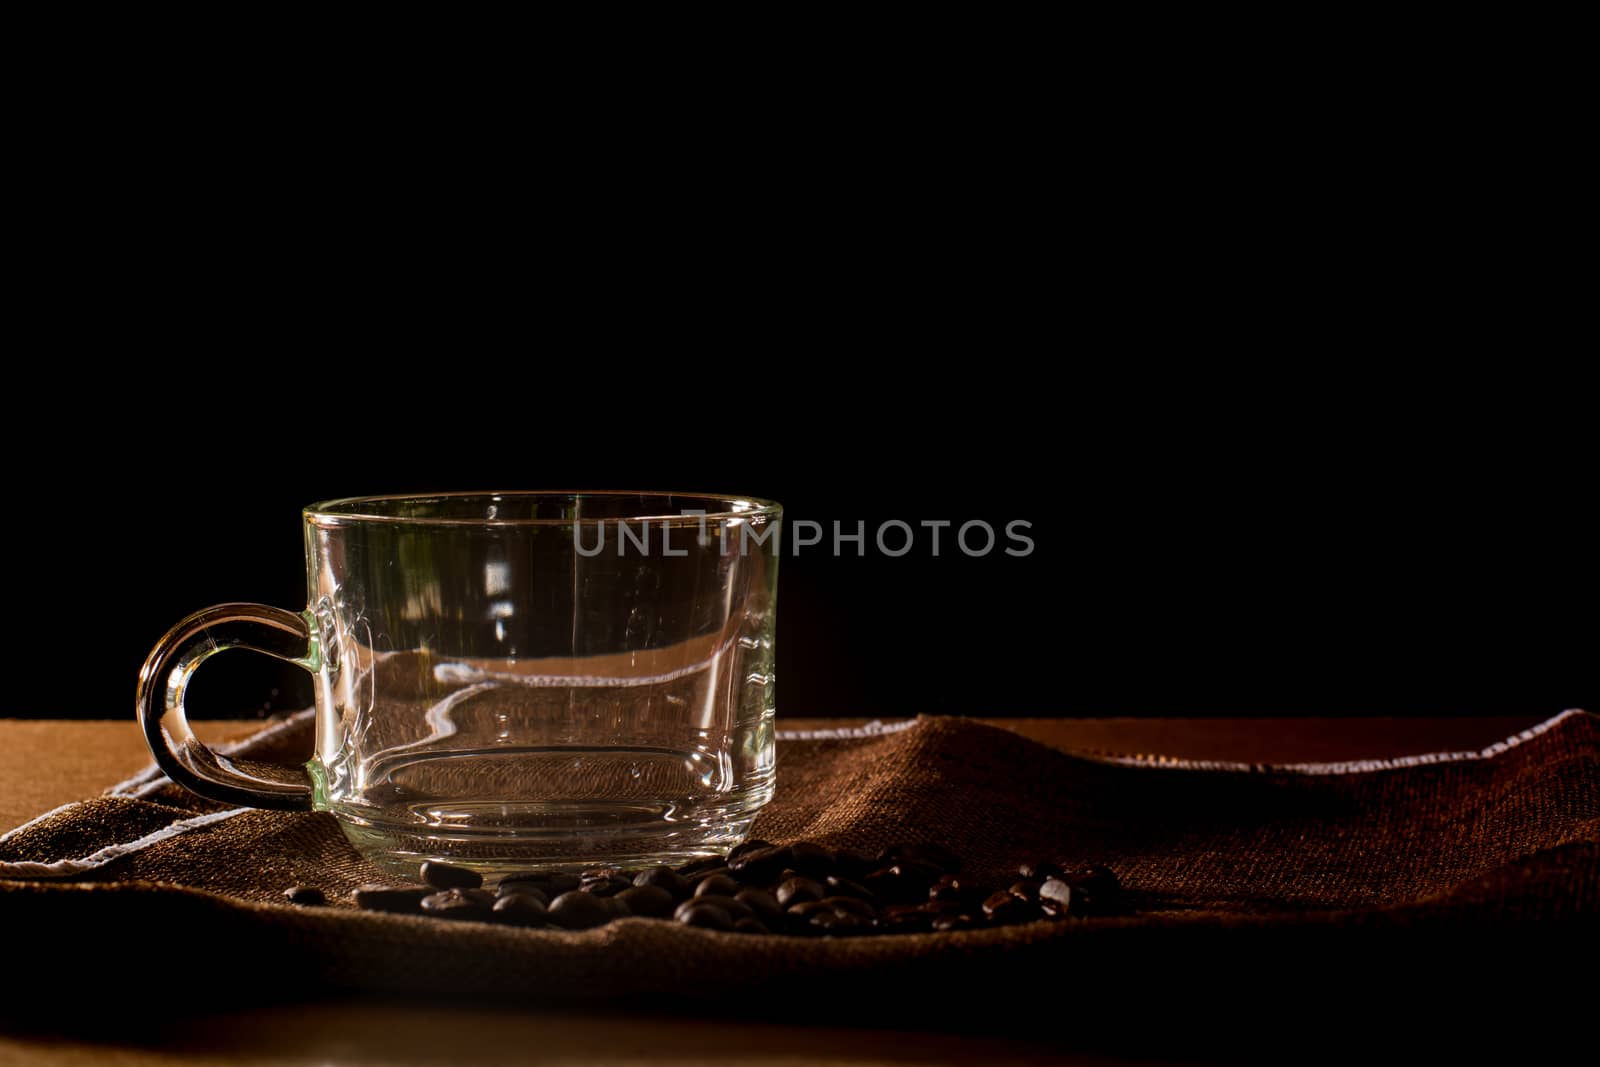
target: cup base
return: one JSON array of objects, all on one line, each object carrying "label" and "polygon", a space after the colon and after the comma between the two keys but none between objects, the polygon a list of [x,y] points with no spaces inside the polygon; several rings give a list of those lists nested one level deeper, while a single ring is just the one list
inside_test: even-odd
[{"label": "cup base", "polygon": [[474,870],[490,883],[512,874],[540,871],[576,871],[604,867],[637,868],[659,865],[677,866],[696,859],[724,855],[747,837],[755,817],[753,813],[712,825],[677,825],[603,833],[548,830],[516,834],[468,834],[407,827],[383,826],[336,816],[343,831],[357,851],[385,874],[399,881],[418,882],[421,863],[431,860]]}]

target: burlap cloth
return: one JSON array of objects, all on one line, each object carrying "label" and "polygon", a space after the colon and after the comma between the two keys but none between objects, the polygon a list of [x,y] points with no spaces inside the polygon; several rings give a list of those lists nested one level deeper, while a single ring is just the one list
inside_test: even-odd
[{"label": "burlap cloth", "polygon": [[[802,1002],[811,1015],[940,1018],[1049,1012],[1079,1021],[1108,1001],[1219,1006],[1330,995],[1358,973],[1364,1000],[1403,995],[1408,987],[1529,990],[1551,981],[1542,963],[1589,947],[1600,891],[1600,717],[1571,711],[1489,750],[1366,764],[1259,767],[1166,764],[1070,756],[974,720],[929,718],[857,737],[784,736],[779,745],[779,790],[754,831],[768,840],[810,839],[869,852],[891,841],[936,840],[964,855],[977,878],[998,883],[1020,861],[1043,856],[1106,863],[1121,876],[1139,911],[1132,917],[1050,922],[963,933],[815,939],[738,936],[636,918],[585,932],[520,929],[355,911],[340,894],[376,878],[326,814],[233,813],[150,774],[44,816],[0,839],[0,903],[13,969],[52,989],[95,989],[97,998],[177,985],[174,996],[258,996],[282,990],[445,992],[591,1003],[638,997],[749,1009]],[[310,750],[310,721],[302,714],[241,744],[235,758],[295,763]],[[303,909],[282,903],[283,887],[299,883],[326,887],[335,906]]]}]

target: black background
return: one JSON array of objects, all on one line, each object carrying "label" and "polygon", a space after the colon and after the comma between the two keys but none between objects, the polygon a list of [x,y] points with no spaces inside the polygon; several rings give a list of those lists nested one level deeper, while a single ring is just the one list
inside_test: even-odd
[{"label": "black background", "polygon": [[[825,355],[777,357],[753,338],[745,352],[673,356],[666,371],[603,353],[564,361],[559,374],[531,356],[486,356],[469,340],[397,359],[295,351],[171,367],[160,389],[138,382],[99,413],[68,415],[20,453],[13,570],[29,637],[16,646],[14,715],[131,717],[135,676],[149,645],[187,611],[222,600],[256,600],[297,609],[304,601],[298,507],[331,496],[428,489],[613,487],[741,493],[778,498],[790,519],[868,527],[866,555],[787,549],[780,569],[779,703],[781,715],[1043,715],[1544,714],[1596,700],[1593,535],[1577,512],[1593,481],[1588,439],[1576,421],[1550,417],[1538,433],[1496,425],[1495,408],[1438,403],[1435,380],[1402,395],[1393,381],[1328,373],[1322,390],[1288,389],[1271,373],[1178,372],[1135,359],[1094,379],[1066,363],[941,354],[868,362]],[[196,716],[261,714],[310,701],[303,678],[262,658],[234,653],[210,662],[193,685]],[[922,529],[910,555],[886,558],[870,539],[885,519],[1031,522],[1032,555],[964,557],[947,529],[939,557]]]},{"label": "black background", "polygon": [[[7,715],[130,717],[138,664],[164,629],[195,608],[228,599],[302,605],[300,506],[327,497],[427,489],[591,487],[744,493],[781,500],[791,521],[1031,521],[1031,557],[940,555],[786,555],[781,567],[778,682],[780,715],[1539,715],[1600,702],[1592,390],[1583,364],[1589,296],[1562,252],[1584,171],[1566,127],[1488,96],[1429,113],[1426,139],[1377,95],[1362,122],[1326,121],[1240,82],[1227,109],[1166,95],[1133,119],[1096,103],[1062,155],[1060,116],[920,102],[895,116],[793,131],[710,131],[696,148],[670,116],[634,116],[636,142],[530,169],[522,144],[456,110],[373,114],[371,135],[316,138],[280,113],[277,81],[263,99],[203,101],[188,83],[166,133],[105,99],[31,161],[6,408],[12,633]],[[246,714],[306,701],[303,680],[239,653],[199,671],[193,697],[202,714]],[[664,163],[613,158],[649,145]]]}]

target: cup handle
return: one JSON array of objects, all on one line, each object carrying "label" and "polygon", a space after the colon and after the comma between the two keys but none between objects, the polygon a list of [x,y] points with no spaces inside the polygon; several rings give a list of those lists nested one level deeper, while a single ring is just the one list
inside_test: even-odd
[{"label": "cup handle", "polygon": [[207,608],[184,619],[158,642],[142,667],[137,694],[137,717],[156,762],[171,779],[201,796],[232,804],[282,810],[312,810],[313,788],[306,773],[298,768],[251,763],[248,770],[211,750],[194,736],[187,720],[184,702],[188,683],[198,665],[217,652],[234,647],[253,650],[316,672],[322,659],[312,616],[252,603],[230,603]]}]

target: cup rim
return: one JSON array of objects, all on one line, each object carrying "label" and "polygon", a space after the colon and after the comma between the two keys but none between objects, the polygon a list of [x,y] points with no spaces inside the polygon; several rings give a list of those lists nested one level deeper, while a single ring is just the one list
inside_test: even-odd
[{"label": "cup rim", "polygon": [[[598,489],[594,490],[479,490],[383,494],[336,498],[309,504],[301,510],[306,524],[317,526],[336,526],[368,523],[401,525],[494,527],[501,526],[585,526],[623,522],[664,522],[679,525],[696,525],[702,521],[765,520],[781,516],[782,505],[774,501],[749,495],[649,490]],[[680,499],[686,504],[718,505],[715,511],[707,505],[704,516],[677,512],[644,512],[617,515],[538,518],[474,518],[382,514],[367,510],[377,505],[413,502],[422,503],[478,497],[491,504],[500,498],[561,497],[630,497]]]}]

